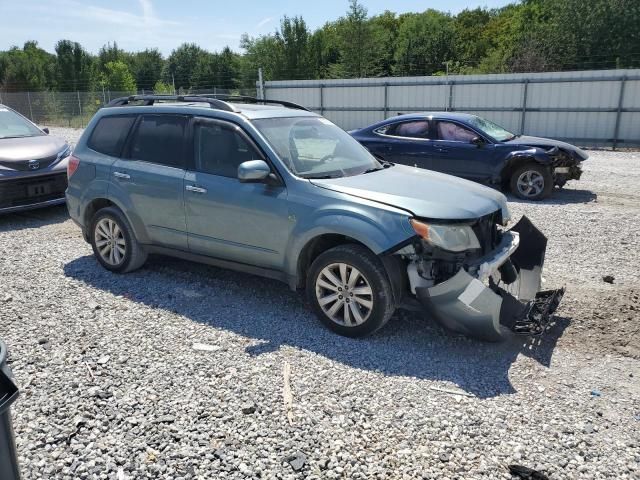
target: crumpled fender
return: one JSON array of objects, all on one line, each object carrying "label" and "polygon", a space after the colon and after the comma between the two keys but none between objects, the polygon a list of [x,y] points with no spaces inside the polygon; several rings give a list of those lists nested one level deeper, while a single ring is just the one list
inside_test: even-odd
[{"label": "crumpled fender", "polygon": [[525,150],[512,151],[506,158],[508,164],[525,159],[531,159],[543,165],[549,165],[553,163],[553,153],[559,149],[555,146],[551,151],[536,147],[532,147]]}]

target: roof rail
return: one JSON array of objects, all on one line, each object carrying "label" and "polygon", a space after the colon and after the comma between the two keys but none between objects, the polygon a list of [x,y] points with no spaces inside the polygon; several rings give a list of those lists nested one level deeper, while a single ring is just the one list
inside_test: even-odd
[{"label": "roof rail", "polygon": [[238,110],[228,103],[219,99],[201,96],[185,95],[134,95],[132,96],[116,98],[108,103],[107,107],[125,106],[138,101],[143,102],[143,105],[148,106],[154,105],[155,101],[172,101],[179,102],[202,103],[208,103],[211,108],[231,112],[238,112]]},{"label": "roof rail", "polygon": [[288,108],[311,111],[305,107],[298,104],[286,101],[266,99],[261,99],[256,97],[241,95],[219,94],[198,94],[197,97],[223,100],[227,102],[239,102],[259,104],[268,104],[281,105]]}]

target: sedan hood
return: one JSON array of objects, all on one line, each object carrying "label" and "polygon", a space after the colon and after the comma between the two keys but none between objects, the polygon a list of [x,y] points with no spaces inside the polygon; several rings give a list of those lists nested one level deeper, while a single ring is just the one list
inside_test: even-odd
[{"label": "sedan hood", "polygon": [[28,137],[18,138],[0,138],[0,162],[6,166],[13,162],[22,162],[30,160],[49,159],[47,158],[54,157],[62,151],[66,144],[65,139],[47,135]]},{"label": "sedan hood", "polygon": [[581,160],[585,160],[588,158],[588,154],[581,149],[575,146],[565,142],[557,140],[539,137],[529,136],[518,136],[510,140],[503,142],[506,144],[536,147],[548,149],[553,147],[557,147],[565,151],[570,152],[577,156]]},{"label": "sedan hood", "polygon": [[310,181],[315,185],[335,191],[396,207],[407,211],[418,218],[448,221],[471,220],[501,210],[504,221],[509,219],[506,197],[501,193],[488,187],[452,176],[422,169],[400,165],[395,165],[389,168],[365,174],[333,179],[315,179]]}]

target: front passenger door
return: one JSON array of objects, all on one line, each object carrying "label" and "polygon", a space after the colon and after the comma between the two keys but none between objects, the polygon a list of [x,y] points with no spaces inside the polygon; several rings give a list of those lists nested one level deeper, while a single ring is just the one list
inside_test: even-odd
[{"label": "front passenger door", "polygon": [[261,159],[267,160],[241,128],[233,123],[207,118],[195,118],[193,132],[193,166],[186,174],[184,181],[185,207],[187,221],[189,248],[191,252],[251,265],[278,270],[282,270],[285,251],[291,226],[288,216],[287,190],[284,184],[254,183],[242,183],[237,179],[238,166],[245,161]]}]

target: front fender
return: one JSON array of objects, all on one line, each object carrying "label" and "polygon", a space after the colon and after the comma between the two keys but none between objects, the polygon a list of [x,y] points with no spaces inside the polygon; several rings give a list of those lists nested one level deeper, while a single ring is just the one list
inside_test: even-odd
[{"label": "front fender", "polygon": [[508,154],[503,162],[499,164],[494,174],[493,178],[497,181],[506,177],[517,167],[527,162],[534,161],[545,166],[551,166],[554,160],[547,150],[540,148],[532,147],[525,150],[520,150],[512,151]]},{"label": "front fender", "polygon": [[343,206],[321,208],[311,217],[299,219],[293,230],[288,246],[285,261],[285,271],[290,278],[297,279],[297,270],[298,260],[304,248],[313,240],[321,235],[332,234],[343,235],[363,244],[375,254],[380,254],[407,240],[415,235],[409,222],[410,216],[383,210],[353,207],[347,209]]}]

